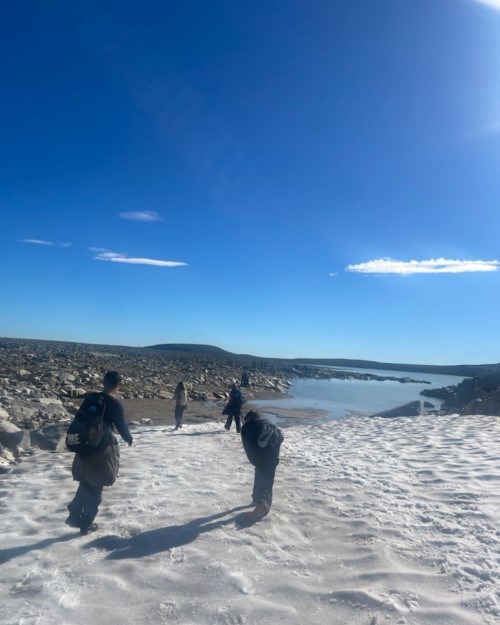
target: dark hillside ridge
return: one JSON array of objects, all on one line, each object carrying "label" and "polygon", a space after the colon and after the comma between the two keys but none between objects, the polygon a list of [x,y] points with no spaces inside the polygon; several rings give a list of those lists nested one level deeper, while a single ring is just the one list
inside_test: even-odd
[{"label": "dark hillside ridge", "polygon": [[199,354],[210,355],[210,354],[222,356],[233,357],[234,355],[227,351],[215,346],[200,344],[160,344],[158,345],[149,346],[144,349],[151,349],[169,351],[179,353]]},{"label": "dark hillside ridge", "polygon": [[500,373],[500,364],[468,365],[423,365],[403,363],[388,363],[373,361],[341,359],[292,359],[293,364],[305,364],[319,366],[328,366],[386,370],[416,372],[450,375],[469,377],[480,376],[489,373]]},{"label": "dark hillside ridge", "polygon": [[260,361],[267,360],[275,363],[276,359],[267,359],[245,354],[235,354],[215,346],[199,344],[158,344],[160,345],[149,346],[142,349],[154,350],[158,350],[170,352],[173,356],[179,356],[205,358],[220,358],[241,361]]},{"label": "dark hillside ridge", "polygon": [[274,358],[267,358],[245,354],[235,354],[214,346],[197,344],[158,344],[144,349],[162,350],[171,352],[177,356],[193,356],[211,358],[224,358],[239,361],[252,361],[259,362],[266,361],[275,365],[303,365],[326,366],[356,368],[429,373],[470,377],[484,375],[490,373],[500,373],[500,363],[479,365],[423,365],[403,363],[388,363],[365,360],[355,360],[339,358],[332,359],[296,358],[292,359]]}]

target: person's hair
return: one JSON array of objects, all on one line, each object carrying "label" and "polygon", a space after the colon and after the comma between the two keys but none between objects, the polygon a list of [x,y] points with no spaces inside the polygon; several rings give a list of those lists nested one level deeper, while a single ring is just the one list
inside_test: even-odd
[{"label": "person's hair", "polygon": [[104,376],[103,380],[103,384],[105,388],[111,389],[115,387],[122,382],[122,378],[120,374],[116,371],[108,371]]},{"label": "person's hair", "polygon": [[185,387],[183,381],[180,381],[177,386],[176,389],[176,391],[185,390]]},{"label": "person's hair", "polygon": [[258,411],[250,410],[252,411],[247,412],[247,413],[244,418],[244,421],[255,419],[259,419],[260,417],[260,415]]}]

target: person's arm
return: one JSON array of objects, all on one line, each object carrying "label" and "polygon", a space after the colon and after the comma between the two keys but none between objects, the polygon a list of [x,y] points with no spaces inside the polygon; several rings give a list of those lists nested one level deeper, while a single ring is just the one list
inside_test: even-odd
[{"label": "person's arm", "polygon": [[111,418],[112,423],[116,428],[123,440],[128,443],[129,447],[131,444],[132,446],[133,438],[126,423],[123,408],[121,403],[116,400],[113,400],[113,408]]},{"label": "person's arm", "polygon": [[260,429],[257,422],[250,421],[250,422],[244,424],[241,432],[242,442],[245,452],[250,463],[255,466],[261,456],[261,452],[258,445],[258,441]]}]

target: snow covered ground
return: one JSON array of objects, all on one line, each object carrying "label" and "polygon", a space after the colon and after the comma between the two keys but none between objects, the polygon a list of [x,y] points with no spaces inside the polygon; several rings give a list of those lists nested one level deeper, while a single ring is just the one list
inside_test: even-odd
[{"label": "snow covered ground", "polygon": [[122,447],[121,477],[113,487],[105,490],[98,519],[100,531],[84,537],[64,525],[66,506],[77,488],[70,475],[71,454],[40,452],[22,462],[11,475],[0,477],[0,622],[4,625],[173,624],[192,625],[307,625],[393,625],[472,625],[500,623],[500,419],[492,416],[453,416],[388,419],[355,418],[287,428],[275,485],[275,500],[269,517],[248,528],[240,529],[234,520],[249,503],[253,472],[245,457],[238,434],[216,424],[188,425],[176,433],[170,427],[136,428],[134,447]]}]

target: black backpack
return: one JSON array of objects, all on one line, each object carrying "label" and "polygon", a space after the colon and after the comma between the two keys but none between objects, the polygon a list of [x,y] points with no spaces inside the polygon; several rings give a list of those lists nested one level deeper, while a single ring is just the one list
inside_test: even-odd
[{"label": "black backpack", "polygon": [[258,444],[260,448],[266,448],[272,450],[275,454],[279,454],[280,447],[284,439],[281,429],[274,424],[266,420],[263,420],[262,429],[259,437]]},{"label": "black backpack", "polygon": [[99,446],[105,433],[105,428],[103,420],[106,404],[102,393],[92,393],[85,398],[68,429],[66,437],[66,446],[69,451],[87,456],[95,452]]}]

